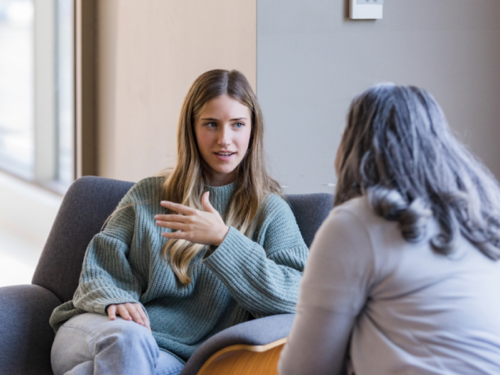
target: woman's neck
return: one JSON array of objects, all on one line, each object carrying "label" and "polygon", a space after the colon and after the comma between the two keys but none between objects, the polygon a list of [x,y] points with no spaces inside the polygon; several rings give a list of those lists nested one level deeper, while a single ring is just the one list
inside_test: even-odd
[{"label": "woman's neck", "polygon": [[218,187],[228,185],[236,181],[237,175],[236,170],[233,171],[229,173],[218,173],[214,171],[212,172],[208,172],[207,175],[207,185],[209,186]]}]

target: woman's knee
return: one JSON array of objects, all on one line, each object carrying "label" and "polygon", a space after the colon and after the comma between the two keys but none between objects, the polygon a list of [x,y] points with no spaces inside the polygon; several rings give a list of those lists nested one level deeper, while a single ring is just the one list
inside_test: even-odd
[{"label": "woman's knee", "polygon": [[70,329],[74,334],[85,338],[89,341],[100,339],[105,336],[113,335],[116,336],[122,336],[126,339],[132,337],[136,340],[143,340],[155,342],[151,332],[146,328],[132,321],[128,321],[118,317],[114,320],[112,320],[106,315],[90,313],[86,313],[77,316],[71,319],[60,328]]},{"label": "woman's knee", "polygon": [[128,321],[118,317],[116,320],[111,320],[102,326],[99,332],[99,335],[101,338],[105,336],[117,336],[122,337],[124,341],[131,342],[138,341],[145,342],[149,342],[156,345],[156,342],[152,334],[148,329],[141,325],[137,323],[132,321]]},{"label": "woman's knee", "polygon": [[128,321],[120,318],[117,318],[102,326],[98,335],[96,335],[95,342],[95,350],[100,351],[104,347],[113,347],[124,353],[128,352],[132,355],[141,351],[147,351],[151,357],[156,359],[159,354],[159,348],[152,334],[147,328],[132,321]]},{"label": "woman's knee", "polygon": [[106,361],[118,360],[117,366],[121,365],[130,367],[129,361],[138,365],[141,369],[154,368],[158,360],[159,348],[151,332],[146,328],[132,321],[127,321],[123,319],[110,320],[107,316],[95,314],[83,314],[71,319],[61,327],[57,333],[52,349],[51,361],[55,373],[62,374],[67,372],[88,361],[100,363],[103,367]]},{"label": "woman's knee", "polygon": [[72,318],[61,327],[56,335],[55,348],[57,352],[68,352],[63,349],[71,347],[73,352],[88,353],[88,356],[94,356],[105,347],[114,347],[114,348],[127,351],[133,348],[133,350],[148,350],[153,357],[157,357],[159,350],[157,343],[149,330],[135,322],[125,320],[119,317],[114,320],[110,320],[108,316],[96,314],[87,313]]}]

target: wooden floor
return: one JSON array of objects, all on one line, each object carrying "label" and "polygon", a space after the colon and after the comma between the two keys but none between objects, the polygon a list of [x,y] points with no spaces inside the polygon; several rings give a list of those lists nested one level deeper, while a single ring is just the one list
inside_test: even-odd
[{"label": "wooden floor", "polygon": [[211,356],[196,375],[278,375],[277,366],[281,351],[286,343],[286,338],[285,338],[263,346],[235,345],[223,349]]}]

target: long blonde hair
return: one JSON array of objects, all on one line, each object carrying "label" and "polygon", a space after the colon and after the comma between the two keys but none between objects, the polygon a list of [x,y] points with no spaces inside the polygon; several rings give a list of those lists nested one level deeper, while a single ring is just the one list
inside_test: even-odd
[{"label": "long blonde hair", "polygon": [[[252,224],[265,197],[272,192],[281,195],[280,185],[267,174],[263,146],[263,116],[256,97],[244,75],[238,71],[211,70],[198,77],[191,87],[184,101],[179,120],[177,138],[177,163],[172,173],[166,178],[163,188],[163,196],[166,200],[202,210],[201,200],[207,181],[205,163],[198,150],[194,128],[195,122],[207,102],[222,95],[227,95],[248,107],[252,115],[252,129],[247,153],[237,168],[236,189],[229,205],[229,209],[225,221],[226,225],[234,227],[250,238],[256,228]],[[167,259],[180,282],[185,285],[191,282],[188,268],[191,261],[205,246],[180,239],[169,239],[162,252],[162,256]]]}]

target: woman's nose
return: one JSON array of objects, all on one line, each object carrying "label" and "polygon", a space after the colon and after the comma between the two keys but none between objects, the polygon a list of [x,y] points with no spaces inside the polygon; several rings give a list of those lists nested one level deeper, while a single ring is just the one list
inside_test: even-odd
[{"label": "woman's nose", "polygon": [[219,145],[224,146],[222,147],[228,146],[231,142],[230,134],[230,130],[225,127],[223,127],[220,132],[218,141]]}]

